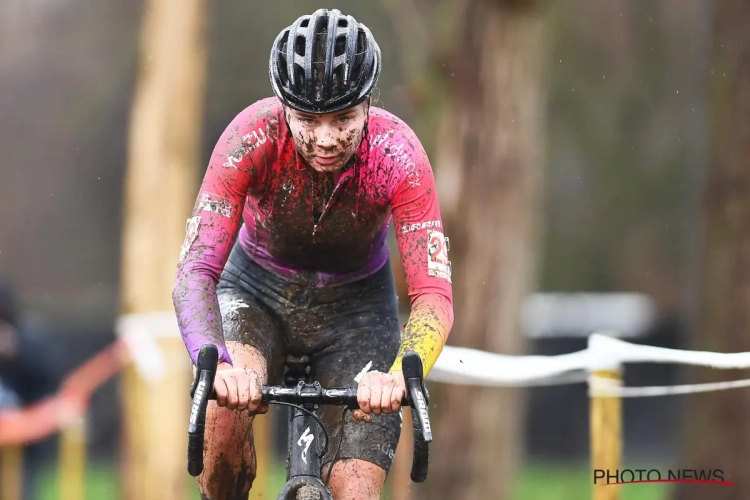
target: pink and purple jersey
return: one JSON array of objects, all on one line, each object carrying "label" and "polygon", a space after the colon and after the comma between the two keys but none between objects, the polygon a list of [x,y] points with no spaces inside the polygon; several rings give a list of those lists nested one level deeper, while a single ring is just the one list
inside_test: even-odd
[{"label": "pink and purple jersey", "polygon": [[220,314],[215,288],[236,238],[249,257],[267,270],[298,280],[302,277],[310,286],[327,287],[351,282],[373,274],[388,261],[387,228],[392,218],[411,301],[430,294],[440,295],[452,303],[450,269],[433,174],[427,156],[415,134],[403,121],[382,109],[370,107],[366,136],[356,152],[355,160],[342,174],[325,209],[320,214],[313,211],[314,173],[297,152],[278,98],[269,98],[254,103],[236,116],[217,142],[186,229],[186,237],[181,250],[174,294],[175,307],[185,343],[194,363],[202,343],[214,343],[220,348],[220,360],[230,362],[224,346]]}]

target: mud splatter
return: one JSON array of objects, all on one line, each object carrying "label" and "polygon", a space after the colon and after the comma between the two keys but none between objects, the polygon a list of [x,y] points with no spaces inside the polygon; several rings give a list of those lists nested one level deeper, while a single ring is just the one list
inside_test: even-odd
[{"label": "mud splatter", "polygon": [[[388,112],[372,108],[366,130],[343,132],[343,148],[335,154],[350,155],[353,162],[338,176],[314,175],[305,156],[311,149],[302,139],[298,149],[277,99],[266,99],[247,108],[230,124],[214,150],[200,192],[215,194],[231,211],[200,211],[196,236],[178,265],[173,298],[183,339],[194,361],[202,344],[209,341],[221,347],[222,360],[230,360],[223,338],[255,344],[268,359],[279,359],[279,346],[292,353],[314,352],[314,377],[330,385],[348,385],[367,360],[373,359],[373,369],[386,372],[397,355],[413,349],[421,354],[428,372],[443,345],[453,323],[451,283],[445,278],[428,273],[428,231],[442,225],[431,166],[417,138],[406,125]],[[340,462],[336,462],[336,488],[360,487],[357,498],[378,498],[402,425],[398,415],[376,415],[372,423],[354,422],[350,414],[341,431],[340,412],[333,412],[329,422],[344,435]],[[209,498],[242,498],[255,476],[255,463],[250,424],[216,420],[207,431],[211,445],[205,478]],[[284,285],[265,287],[272,299],[256,290],[252,296],[264,305],[242,298],[249,307],[234,308],[224,322],[215,290],[239,231],[239,245],[257,267]],[[393,283],[381,277],[390,275],[385,231],[392,218],[396,228],[415,228],[396,234],[413,310],[400,339]],[[253,333],[269,332],[266,346],[235,331],[240,328]],[[257,305],[251,320],[264,328],[246,328],[251,316],[244,314]],[[380,311],[376,297],[386,297],[388,312]],[[238,278],[252,266],[245,262],[233,277]]]},{"label": "mud splatter", "polygon": [[[453,316],[452,305],[447,297],[429,294],[421,297],[413,303],[408,323],[405,327],[398,355],[399,360],[409,351],[417,352],[423,360],[424,375],[426,376],[434,365],[446,341],[453,323]],[[397,361],[395,368],[400,370],[400,362]]]},{"label": "mud splatter", "polygon": [[[288,109],[284,111],[286,122],[294,139],[295,148],[299,154],[310,167],[321,172],[340,172],[360,147],[367,119],[366,105],[361,105],[346,113],[332,114],[320,116],[301,113]],[[316,162],[316,157],[321,156],[335,156],[338,160],[330,166],[323,166]],[[321,134],[331,134],[325,137]]]},{"label": "mud splatter", "polygon": [[377,500],[381,498],[381,493],[383,485],[385,481],[386,475],[383,471],[376,468],[372,464],[365,461],[352,459],[338,462],[334,465],[330,484],[330,488],[334,498],[354,498],[364,500]]},{"label": "mud splatter", "polygon": [[252,418],[248,413],[230,411],[211,403],[207,414],[206,427],[206,438],[204,452],[204,471],[198,478],[198,484],[203,498],[215,500],[246,500],[256,475],[257,458],[255,452],[252,425]]},{"label": "mud splatter", "polygon": [[[397,230],[397,239],[409,294],[415,303],[427,295],[443,297],[448,306],[440,305],[439,321],[417,308],[407,328],[407,339],[414,338],[414,345],[430,344],[426,339],[444,337],[452,321],[450,282],[442,276],[429,276],[427,235],[430,225],[442,224],[432,171],[421,144],[409,127],[391,114],[378,108],[371,108],[366,130],[354,129],[345,134],[340,154],[347,154],[353,148],[352,162],[338,177],[313,172],[303,154],[310,147],[297,148],[278,100],[271,98],[252,105],[237,116],[216,145],[200,191],[214,194],[231,207],[231,218],[203,211],[197,236],[178,265],[173,298],[184,340],[194,361],[203,342],[210,341],[220,346],[223,358],[229,359],[223,344],[221,314],[214,289],[237,236],[240,245],[255,262],[300,286],[318,288],[355,281],[369,275],[383,266],[388,256],[387,227],[392,218],[396,227],[425,227],[404,233]],[[229,156],[241,156],[230,169],[223,166]]]},{"label": "mud splatter", "polygon": [[[343,387],[356,385],[354,379],[364,367],[383,372],[389,369],[399,348],[400,334],[394,280],[388,264],[370,277],[341,286],[318,289],[291,284],[285,279],[260,267],[239,251],[234,251],[227,265],[230,272],[222,277],[220,295],[226,320],[224,326],[227,337],[255,347],[266,346],[260,349],[270,366],[281,366],[286,354],[310,356],[311,377],[325,386]],[[354,420],[350,412],[346,412],[343,426],[344,438],[338,457],[366,460],[386,470],[390,467],[400,431],[399,415],[382,415],[374,418],[372,424]],[[332,439],[323,462],[331,462],[342,432],[342,408],[327,406],[318,411]],[[273,383],[281,383],[279,374],[269,379]],[[243,307],[229,307],[232,302]],[[243,269],[241,274],[234,272]]]}]

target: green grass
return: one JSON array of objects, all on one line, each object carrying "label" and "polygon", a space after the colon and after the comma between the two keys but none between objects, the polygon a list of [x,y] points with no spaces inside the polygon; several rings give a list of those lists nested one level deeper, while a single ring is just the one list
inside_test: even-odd
[{"label": "green grass", "polygon": [[[555,500],[581,500],[590,499],[592,495],[592,489],[593,475],[587,463],[579,465],[568,463],[562,464],[532,464],[525,467],[521,480],[517,484],[512,500],[530,500],[534,499]],[[621,485],[621,500],[667,500],[669,496],[669,484],[652,483],[652,484]]]},{"label": "green grass", "polygon": [[[591,498],[592,476],[587,464],[562,463],[564,464],[527,464],[517,485],[511,500],[585,500]],[[116,468],[103,466],[96,466],[89,469],[86,500],[120,500],[120,486]],[[621,500],[668,500],[669,484],[638,484],[621,487]],[[51,469],[42,480],[40,494],[36,500],[59,500],[56,471]],[[273,470],[270,481],[272,490],[277,492],[284,483],[285,475],[283,464],[279,464]],[[188,494],[185,500],[198,500],[199,498],[192,479],[186,476]]]},{"label": "green grass", "polygon": [[[117,476],[117,469],[110,467],[93,467],[88,470],[86,489],[86,500],[102,500],[115,499],[119,498],[119,480]],[[38,490],[37,500],[56,500],[60,499],[57,476],[57,471],[53,468],[44,473],[40,482]]]}]

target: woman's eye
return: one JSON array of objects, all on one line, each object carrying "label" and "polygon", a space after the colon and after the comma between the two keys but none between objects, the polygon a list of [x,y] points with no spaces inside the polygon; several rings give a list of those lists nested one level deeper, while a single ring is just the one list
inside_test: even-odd
[{"label": "woman's eye", "polygon": [[309,118],[305,118],[301,119],[302,123],[306,125],[310,125],[314,124],[314,120]]},{"label": "woman's eye", "polygon": [[348,117],[340,117],[337,119],[338,123],[345,123],[349,121],[351,119]]}]

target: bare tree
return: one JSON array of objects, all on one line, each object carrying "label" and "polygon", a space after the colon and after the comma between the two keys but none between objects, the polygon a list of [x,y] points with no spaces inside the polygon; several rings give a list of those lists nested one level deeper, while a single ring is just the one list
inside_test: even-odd
[{"label": "bare tree", "polygon": [[[750,32],[746,29],[750,21],[750,4],[742,0],[726,0],[714,4],[714,57],[712,66],[714,95],[712,152],[707,172],[703,216],[705,238],[704,243],[703,306],[695,341],[695,348],[723,352],[750,351],[750,169],[747,162],[750,157]],[[717,500],[750,497],[750,486],[744,479],[750,463],[750,394],[746,391],[726,391],[691,397],[686,440],[688,449],[683,466],[692,469],[722,469],[725,480],[734,480],[738,486],[731,488],[714,488],[705,492],[705,486],[685,485],[676,489],[673,498],[683,500],[696,500],[710,497]],[[701,374],[713,381],[748,377],[747,373],[701,370]]]},{"label": "bare tree", "polygon": [[180,427],[187,417],[188,394],[178,388],[188,387],[192,375],[178,330],[147,320],[143,313],[160,312],[168,317],[174,314],[171,295],[180,246],[185,234],[185,221],[189,215],[195,194],[199,158],[207,52],[206,34],[207,4],[204,0],[149,0],[145,6],[141,36],[140,66],[131,113],[128,162],[124,190],[125,201],[122,241],[121,288],[120,308],[123,314],[141,316],[146,334],[154,336],[164,355],[166,376],[150,384],[140,378],[132,367],[126,375],[123,402],[126,418],[124,456],[125,498],[172,500],[183,497],[188,484],[184,479],[184,450],[188,440]]},{"label": "bare tree", "polygon": [[[467,2],[463,32],[457,44],[456,62],[450,69],[453,80],[453,100],[446,110],[438,140],[436,170],[443,218],[452,249],[455,318],[450,344],[515,355],[524,349],[518,320],[522,299],[532,289],[536,272],[544,143],[542,121],[544,97],[543,81],[544,23],[533,1],[472,0]],[[517,390],[445,386],[433,388],[435,406],[435,439],[430,478],[425,485],[429,498],[460,498],[466,500],[509,497],[521,446],[521,399]]]}]

